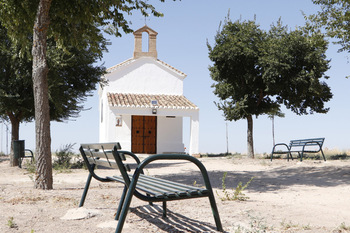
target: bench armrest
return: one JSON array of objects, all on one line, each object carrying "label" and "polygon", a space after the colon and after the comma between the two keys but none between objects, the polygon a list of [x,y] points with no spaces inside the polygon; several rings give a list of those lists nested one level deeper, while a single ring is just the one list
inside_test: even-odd
[{"label": "bench armrest", "polygon": [[288,161],[289,159],[290,150],[291,148],[285,143],[278,143],[274,145],[272,151],[270,160],[272,161],[273,157],[273,155],[275,152],[275,148],[278,146],[285,146],[287,149],[287,151],[277,152],[278,155],[278,153],[280,154],[287,153]]},{"label": "bench armrest", "polygon": [[275,152],[275,148],[278,146],[285,146],[285,148],[286,146],[288,153],[290,149],[289,146],[285,143],[279,143],[275,144],[273,148],[272,153]]},{"label": "bench armrest", "polygon": [[191,162],[195,164],[199,169],[200,170],[205,183],[206,188],[210,193],[212,189],[207,171],[203,164],[196,158],[189,155],[177,154],[158,154],[149,157],[142,161],[136,169],[133,175],[133,177],[129,186],[136,185],[138,179],[143,170],[144,167],[152,162],[159,160],[186,160]]},{"label": "bench armrest", "polygon": [[[322,146],[323,145],[318,142],[313,142],[309,141],[311,142],[306,142],[302,149],[302,152],[304,152],[305,147],[309,145],[307,144],[315,144],[316,143],[319,147],[320,148],[316,151],[315,149],[315,152],[317,152],[321,151],[322,147]],[[315,146],[317,145],[313,145],[311,146]]]},{"label": "bench armrest", "polygon": [[118,153],[126,154],[133,158],[138,165],[141,163],[140,159],[133,153],[129,151],[118,150]]}]

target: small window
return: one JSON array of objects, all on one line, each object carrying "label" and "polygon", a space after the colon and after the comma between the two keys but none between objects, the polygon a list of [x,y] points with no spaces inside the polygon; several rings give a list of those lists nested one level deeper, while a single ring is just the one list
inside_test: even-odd
[{"label": "small window", "polygon": [[149,52],[149,34],[147,32],[143,32],[142,35],[142,52]]},{"label": "small window", "polygon": [[156,100],[151,100],[151,105],[156,106],[158,105],[158,101]]}]

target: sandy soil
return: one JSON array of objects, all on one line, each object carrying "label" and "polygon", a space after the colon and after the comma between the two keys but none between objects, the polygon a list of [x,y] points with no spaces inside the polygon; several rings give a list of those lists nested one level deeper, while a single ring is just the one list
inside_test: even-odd
[{"label": "sandy soil", "polygon": [[[258,159],[201,158],[208,171],[213,186],[222,223],[226,232],[350,232],[350,161],[304,161],[304,162],[280,160],[273,161]],[[113,219],[122,191],[122,185],[115,183],[103,183],[93,180],[85,203],[84,208],[77,209],[88,173],[85,169],[74,170],[70,173],[54,173],[54,189],[47,191],[33,189],[31,175],[26,170],[15,167],[9,167],[9,160],[0,156],[0,232],[63,232],[67,233],[80,232],[106,232],[110,233],[115,231],[116,223]],[[148,232],[215,232],[215,226],[208,200],[204,198],[171,202],[168,203],[168,219],[161,219],[161,206],[157,204],[151,208],[147,203],[134,198],[126,222],[123,232],[141,233]],[[198,186],[203,184],[198,172],[192,165],[185,162],[161,162],[153,165],[146,170],[147,174],[191,184],[195,182]],[[230,192],[240,182],[245,183],[254,177],[247,189],[243,193],[250,198],[246,201],[221,201],[223,172],[227,172],[226,185]],[[102,173],[110,174],[111,170],[101,170]],[[74,219],[80,214],[83,219]]]}]

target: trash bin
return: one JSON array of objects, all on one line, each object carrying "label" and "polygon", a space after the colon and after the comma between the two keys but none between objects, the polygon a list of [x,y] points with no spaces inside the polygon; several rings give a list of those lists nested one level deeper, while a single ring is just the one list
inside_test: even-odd
[{"label": "trash bin", "polygon": [[13,144],[14,160],[16,161],[17,159],[18,163],[18,166],[21,167],[21,163],[23,158],[24,158],[25,154],[25,141],[23,140],[15,140],[14,139]]}]

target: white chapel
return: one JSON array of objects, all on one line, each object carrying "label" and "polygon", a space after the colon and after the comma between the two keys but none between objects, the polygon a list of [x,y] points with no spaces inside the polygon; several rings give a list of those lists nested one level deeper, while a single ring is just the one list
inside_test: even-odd
[{"label": "white chapel", "polygon": [[[157,58],[156,40],[158,33],[147,26],[144,26],[134,32],[135,43],[133,57],[108,69],[107,74],[103,77],[108,84],[99,89],[99,103],[100,113],[99,142],[120,142],[123,149],[131,151],[135,153],[156,154],[165,153],[185,153],[183,138],[183,117],[190,117],[190,141],[188,146],[188,153],[191,155],[198,154],[199,150],[199,108],[187,99],[183,94],[183,84],[186,74]],[[142,33],[147,33],[148,37],[148,51],[142,51]]]}]

